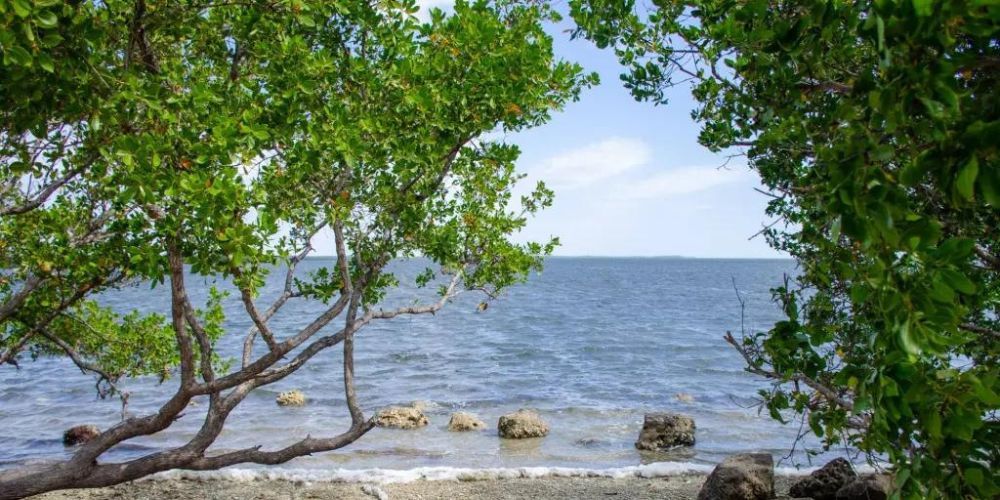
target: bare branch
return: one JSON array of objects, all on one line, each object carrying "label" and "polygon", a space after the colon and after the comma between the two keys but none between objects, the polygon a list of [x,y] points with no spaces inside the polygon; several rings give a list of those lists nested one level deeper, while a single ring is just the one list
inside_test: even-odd
[{"label": "bare branch", "polygon": [[70,171],[61,177],[51,182],[40,190],[39,192],[22,204],[8,207],[0,207],[0,216],[19,215],[28,212],[37,208],[47,201],[56,191],[82,172],[83,168],[78,168]]},{"label": "bare branch", "polygon": [[986,248],[980,245],[975,245],[974,250],[977,256],[978,256],[987,264],[994,269],[1000,270],[1000,257],[994,255]]},{"label": "bare branch", "polygon": [[170,269],[172,322],[175,335],[180,355],[181,377],[182,387],[190,387],[194,382],[193,351],[186,321],[186,309],[187,297],[184,279],[183,259],[175,241],[171,240],[167,243],[168,251],[168,260]]},{"label": "bare branch", "polygon": [[803,383],[821,395],[828,401],[839,406],[848,411],[853,411],[854,407],[854,403],[839,396],[836,391],[802,374],[784,375],[755,366],[752,358],[745,348],[736,340],[730,332],[726,332],[724,339],[738,351],[743,357],[747,364],[746,370],[751,373],[765,377],[769,379],[781,381],[795,381]]},{"label": "bare branch", "polygon": [[71,346],[63,340],[50,332],[47,328],[42,328],[38,330],[43,336],[66,353],[77,367],[85,374],[93,374],[98,376],[98,388],[99,394],[102,398],[107,396],[107,392],[100,389],[100,382],[104,381],[113,392],[121,393],[116,386],[117,378],[112,376],[107,372],[96,365],[87,361]]},{"label": "bare branch", "polygon": [[455,290],[463,275],[464,274],[460,271],[455,274],[445,292],[439,301],[435,303],[422,306],[414,306],[404,307],[392,310],[369,311],[364,317],[363,321],[366,323],[374,319],[390,319],[400,315],[434,314],[443,307],[447,302],[458,294]]},{"label": "bare branch", "polygon": [[61,300],[60,304],[39,321],[35,322],[27,331],[23,333],[21,339],[13,346],[6,351],[0,354],[0,365],[7,363],[16,363],[14,359],[33,337],[38,334],[40,330],[48,326],[51,322],[68,308],[75,304],[94,288],[94,285],[87,284],[76,290],[71,296]]},{"label": "bare branch", "polygon": [[321,439],[308,437],[290,446],[274,451],[261,451],[259,447],[251,448],[210,457],[203,457],[186,464],[183,468],[193,470],[213,470],[232,465],[243,463],[253,463],[271,465],[283,463],[297,457],[322,452],[338,449],[355,441],[374,427],[374,420],[367,420],[360,425],[352,426],[350,430],[333,438]]},{"label": "bare branch", "polygon": [[[255,326],[256,331],[263,337],[269,349],[273,351],[277,349],[277,344],[273,333],[267,325],[267,320],[260,313],[255,305],[253,296],[250,287],[245,283],[237,283],[237,287],[240,291],[243,304],[245,309],[252,320]],[[237,267],[232,270],[236,282],[238,282],[245,276]]]},{"label": "bare branch", "polygon": [[142,63],[147,70],[153,74],[158,74],[160,70],[156,57],[149,45],[146,34],[144,20],[146,9],[145,0],[136,0],[134,13],[130,28],[130,49],[128,55],[130,60],[133,50],[137,49]]},{"label": "bare branch", "polygon": [[[295,295],[292,289],[294,282],[294,274],[298,264],[312,252],[311,239],[328,224],[324,221],[319,224],[305,237],[303,246],[299,253],[291,257],[288,262],[282,293],[278,297],[264,313],[261,319],[266,324],[284,305],[287,301]],[[253,344],[259,331],[256,325],[251,327],[244,340],[242,360],[242,367],[247,367],[251,362],[252,358]]]},{"label": "bare branch", "polygon": [[31,293],[39,287],[45,278],[32,274],[27,277],[19,290],[0,306],[0,324],[12,316],[25,301]]},{"label": "bare branch", "polygon": [[1000,338],[1000,331],[995,330],[985,327],[980,326],[970,323],[963,323],[958,326],[965,330],[976,333],[993,336],[993,337]]}]

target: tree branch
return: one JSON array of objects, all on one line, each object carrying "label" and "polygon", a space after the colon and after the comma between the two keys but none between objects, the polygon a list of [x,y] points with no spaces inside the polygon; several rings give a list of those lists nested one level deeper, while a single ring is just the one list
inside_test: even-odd
[{"label": "tree branch", "polygon": [[837,392],[805,375],[801,374],[795,374],[787,376],[771,371],[756,367],[750,355],[744,347],[733,337],[732,333],[727,331],[724,339],[738,351],[743,357],[747,364],[746,370],[751,373],[765,377],[773,380],[802,382],[822,396],[831,403],[835,404],[848,411],[854,411],[854,403],[841,397],[837,393]]},{"label": "tree branch", "polygon": [[50,183],[28,200],[21,204],[7,207],[0,207],[0,216],[20,215],[35,209],[44,203],[60,188],[82,172],[83,168],[78,168],[70,171],[61,177]]},{"label": "tree branch", "polygon": [[194,384],[193,350],[186,320],[186,309],[187,297],[184,279],[183,259],[175,241],[171,239],[167,244],[169,269],[170,270],[172,323],[180,355],[181,377],[181,386],[187,389]]}]

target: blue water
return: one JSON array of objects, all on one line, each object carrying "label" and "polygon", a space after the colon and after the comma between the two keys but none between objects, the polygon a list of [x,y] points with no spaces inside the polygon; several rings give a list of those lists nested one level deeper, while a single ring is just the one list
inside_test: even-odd
[{"label": "blue water", "polygon": [[[425,401],[431,425],[416,431],[376,429],[345,450],[294,460],[283,468],[407,468],[421,466],[495,467],[539,466],[616,467],[667,460],[710,464],[733,452],[766,451],[780,458],[788,453],[799,430],[798,424],[780,425],[754,407],[756,392],[768,384],[744,372],[740,356],[721,338],[727,330],[739,331],[741,314],[733,283],[748,297],[745,327],[764,330],[781,316],[768,291],[795,270],[792,261],[659,258],[551,258],[543,271],[479,312],[477,295],[462,296],[435,316],[405,317],[370,325],[359,334],[356,349],[358,395],[368,415],[386,405]],[[69,426],[88,422],[106,428],[121,418],[118,400],[97,400],[92,381],[62,358],[22,362],[22,370],[0,367],[0,467],[28,460],[59,458],[66,455],[60,433]],[[343,398],[339,349],[334,347],[282,382],[255,391],[231,417],[213,451],[260,445],[266,448],[288,444],[306,436],[333,436],[350,424]],[[664,453],[639,453],[633,446],[645,412],[666,410],[692,415],[698,424],[695,447]],[[103,460],[131,459],[159,448],[182,444],[199,427],[206,402],[201,401],[171,428],[155,436],[133,440],[112,450]],[[536,409],[553,429],[545,439],[506,441],[495,437],[496,418],[521,407]],[[142,286],[106,294],[102,300],[117,308],[168,311],[167,290]],[[148,378],[124,382],[131,395],[128,411],[138,415],[151,413],[175,385]],[[295,299],[271,323],[278,335],[289,335],[313,319],[323,305]],[[229,334],[219,343],[222,353],[236,356],[249,323],[235,294],[226,304]],[[393,265],[404,287],[386,299],[387,304],[411,303],[428,292],[408,285],[427,263],[414,260]],[[445,430],[450,413],[459,409],[477,414],[491,429],[474,433],[450,433]],[[273,400],[278,392],[295,388],[305,392],[309,404],[299,408],[279,408]],[[194,300],[204,300],[210,280],[189,278]],[[260,304],[280,291],[280,271],[269,282]],[[332,264],[329,260],[313,259],[303,262],[302,271]],[[807,463],[801,447],[786,464]],[[679,401],[677,393],[691,394],[693,402]]]}]

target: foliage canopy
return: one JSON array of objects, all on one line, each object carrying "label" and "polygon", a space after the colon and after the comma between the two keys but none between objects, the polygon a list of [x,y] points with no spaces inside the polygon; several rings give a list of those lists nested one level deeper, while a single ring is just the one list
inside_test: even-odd
[{"label": "foliage canopy", "polygon": [[[464,289],[493,295],[525,277],[556,242],[518,244],[511,238],[534,212],[550,204],[551,192],[542,185],[518,201],[512,199],[518,148],[483,136],[492,131],[515,131],[538,125],[594,80],[576,65],[555,59],[543,25],[557,15],[546,7],[502,2],[459,2],[450,16],[434,9],[428,22],[417,21],[413,0],[369,2],[292,0],[233,2],[122,0],[101,1],[2,0],[0,12],[0,363],[15,363],[24,352],[67,354],[82,368],[98,375],[108,393],[121,376],[180,374],[176,393],[156,415],[128,418],[50,470],[0,485],[0,498],[71,486],[109,484],[169,468],[215,468],[243,461],[272,463],[345,445],[370,429],[353,395],[353,333],[369,322],[435,311]],[[354,425],[337,439],[308,439],[282,450],[205,455],[230,411],[254,388],[289,376],[318,351],[343,343],[345,391]],[[124,464],[96,464],[95,459],[116,443],[164,429],[193,396],[211,397],[205,427],[187,445]],[[186,294],[185,275],[217,277],[231,282],[255,327],[246,336],[242,360],[229,368],[213,345],[224,332],[220,293],[196,308]],[[397,280],[384,266],[393,259],[422,255],[438,265],[421,276],[418,285],[441,284],[440,302],[394,310],[375,307]],[[111,311],[94,299],[103,289],[161,283],[171,288],[172,310],[152,315]],[[267,322],[292,299],[326,303],[325,311],[299,332],[272,331]],[[319,230],[333,232],[337,247],[336,261],[310,276],[294,275],[295,265],[312,251],[310,241]],[[266,275],[287,266],[284,293],[265,309],[255,304]],[[318,333],[337,318],[344,328],[323,337]]]},{"label": "foliage canopy", "polygon": [[689,82],[700,105],[692,115],[702,126],[699,142],[716,151],[738,146],[770,192],[769,213],[785,226],[772,225],[764,232],[771,245],[796,257],[802,274],[775,293],[788,317],[766,332],[746,332],[742,339],[727,337],[746,358],[749,371],[774,380],[773,389],[762,394],[773,416],[781,420],[788,408],[800,414],[828,446],[847,444],[892,462],[901,496],[927,498],[991,498],[1000,493],[1000,482],[994,472],[1000,460],[1000,364],[1000,150],[1000,4],[994,1],[823,1],[793,2],[712,0],[656,3],[648,10],[637,9],[634,1],[578,0],[571,3],[579,34],[613,50],[628,69],[622,80],[637,98],[665,104],[667,87]]}]

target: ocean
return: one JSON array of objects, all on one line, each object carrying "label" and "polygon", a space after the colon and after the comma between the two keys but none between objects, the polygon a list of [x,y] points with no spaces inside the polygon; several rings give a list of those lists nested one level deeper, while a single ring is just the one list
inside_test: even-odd
[{"label": "ocean", "polygon": [[[293,460],[276,470],[312,472],[357,470],[563,468],[578,470],[633,470],[666,462],[700,471],[734,452],[769,451],[783,467],[810,466],[805,450],[817,442],[807,438],[792,449],[801,428],[797,420],[782,426],[757,408],[757,392],[769,384],[744,371],[741,356],[722,339],[726,331],[741,331],[741,309],[733,284],[748,298],[743,327],[755,331],[767,330],[781,315],[769,291],[796,272],[793,260],[765,260],[662,258],[558,258],[547,259],[545,269],[480,311],[478,295],[465,294],[434,316],[404,317],[369,325],[357,335],[356,374],[358,397],[368,416],[383,406],[421,402],[431,423],[420,430],[375,429],[343,450]],[[118,399],[98,400],[92,380],[65,359],[22,360],[22,370],[0,366],[0,468],[68,456],[60,440],[63,429],[88,422],[106,429],[121,418]],[[347,429],[350,420],[343,397],[339,348],[322,353],[294,375],[251,394],[231,416],[213,451],[261,445],[269,449],[309,436],[331,436]],[[693,416],[697,426],[697,445],[665,452],[639,452],[634,446],[645,412],[670,411]],[[206,402],[200,401],[168,430],[115,447],[102,460],[125,460],[185,442],[199,426]],[[521,408],[535,409],[552,427],[548,437],[521,441],[499,439],[495,433],[498,416]],[[106,293],[100,300],[118,309],[169,312],[168,287],[139,286]],[[176,378],[161,384],[152,376],[122,383],[131,394],[128,411],[138,416],[152,412],[175,387]],[[278,336],[290,334],[313,319],[323,304],[293,299],[271,323]],[[407,304],[429,296],[411,284],[428,262],[413,260],[391,265],[404,286],[385,299],[386,304]],[[236,357],[249,322],[235,293],[225,303],[229,319],[220,352]],[[458,410],[474,413],[488,424],[483,432],[453,433],[446,430],[449,414]],[[288,389],[301,389],[309,401],[304,407],[278,407],[274,396]],[[188,278],[193,300],[204,300],[212,280]],[[275,271],[260,302],[278,293],[283,272]],[[328,258],[303,261],[300,272],[332,264]],[[834,450],[812,460],[819,464],[845,450]]]}]

